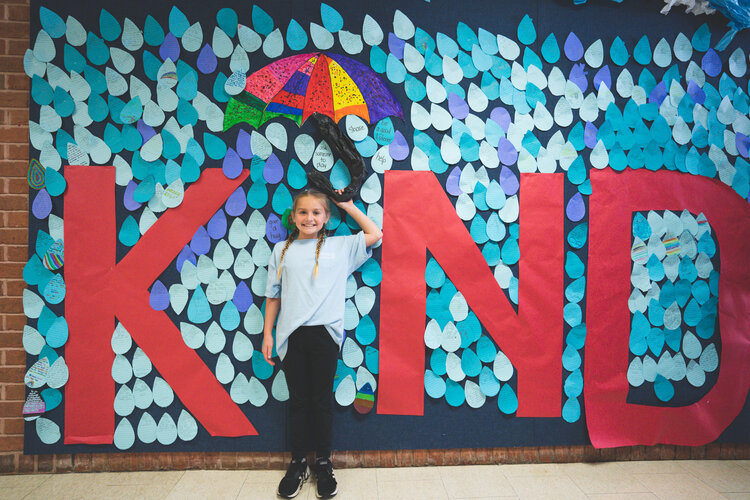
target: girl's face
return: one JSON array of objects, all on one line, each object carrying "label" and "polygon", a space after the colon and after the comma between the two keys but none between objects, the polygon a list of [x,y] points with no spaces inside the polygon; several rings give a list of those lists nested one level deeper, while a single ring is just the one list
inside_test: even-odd
[{"label": "girl's face", "polygon": [[324,204],[320,200],[313,196],[303,196],[297,200],[296,207],[291,217],[299,232],[299,239],[318,238],[318,232],[322,230],[329,219],[329,215]]}]

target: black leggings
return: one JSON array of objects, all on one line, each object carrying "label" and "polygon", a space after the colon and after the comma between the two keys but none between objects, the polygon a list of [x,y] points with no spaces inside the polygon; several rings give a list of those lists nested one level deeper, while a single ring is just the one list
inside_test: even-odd
[{"label": "black leggings", "polygon": [[330,458],[333,410],[332,397],[334,376],[336,372],[339,348],[324,326],[302,326],[293,332],[289,338],[287,352],[282,363],[289,391],[289,438],[293,459],[300,459],[314,449],[318,458]]}]

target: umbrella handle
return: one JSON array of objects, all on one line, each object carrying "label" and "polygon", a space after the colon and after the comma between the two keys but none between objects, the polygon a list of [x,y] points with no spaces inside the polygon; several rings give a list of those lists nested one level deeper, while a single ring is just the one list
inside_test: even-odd
[{"label": "umbrella handle", "polygon": [[350,183],[340,194],[335,191],[328,178],[318,171],[314,170],[308,173],[308,180],[311,186],[319,190],[338,202],[348,201],[358,195],[366,170],[366,166],[364,160],[357,150],[352,140],[341,131],[336,123],[329,116],[319,113],[313,113],[310,117],[318,130],[332,150],[333,154],[344,162],[350,174],[351,179]]}]

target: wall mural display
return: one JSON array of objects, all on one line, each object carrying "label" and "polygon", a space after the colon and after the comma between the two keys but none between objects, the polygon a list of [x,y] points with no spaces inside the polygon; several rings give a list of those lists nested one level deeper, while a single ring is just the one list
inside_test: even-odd
[{"label": "wall mural display", "polygon": [[[23,346],[28,354],[25,447],[27,453],[188,450],[233,451],[285,450],[287,389],[284,371],[265,362],[261,350],[267,267],[273,245],[287,237],[286,219],[294,193],[312,185],[343,190],[383,229],[384,239],[347,282],[345,333],[334,385],[334,449],[432,448],[587,444],[602,447],[663,443],[688,445],[748,441],[750,421],[750,268],[745,253],[750,241],[750,135],[747,33],[733,28],[724,39],[726,18],[671,12],[666,18],[642,1],[618,3],[469,2],[383,2],[373,5],[338,2],[177,3],[103,2],[94,9],[63,0],[31,2],[31,46],[23,60],[30,81],[29,258],[25,271]],[[333,235],[353,234],[358,224],[334,207],[327,229]]]}]

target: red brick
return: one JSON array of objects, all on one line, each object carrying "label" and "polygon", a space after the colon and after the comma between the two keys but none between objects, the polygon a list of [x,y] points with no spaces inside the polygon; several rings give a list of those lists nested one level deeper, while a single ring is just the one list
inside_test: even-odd
[{"label": "red brick", "polygon": [[380,450],[380,467],[395,467],[396,463],[396,455],[395,451],[391,450]]},{"label": "red brick", "polygon": [[24,430],[24,422],[23,418],[19,417],[20,418],[7,418],[1,419],[2,423],[2,431],[3,435],[18,435],[23,434]]},{"label": "red brick", "polygon": [[600,460],[605,461],[615,461],[616,459],[616,453],[615,448],[603,448],[599,450]]},{"label": "red brick", "polygon": [[24,73],[23,61],[23,57],[15,55],[14,56],[6,55],[2,55],[0,58],[0,73]]},{"label": "red brick", "polygon": [[745,460],[750,459],[750,445],[746,444],[738,444],[736,450],[735,459],[740,460]]},{"label": "red brick", "polygon": [[[0,197],[0,210],[28,210],[29,205],[28,202],[28,195],[4,195]],[[1,241],[5,242],[4,240]]]},{"label": "red brick", "polygon": [[72,455],[68,454],[63,454],[59,455],[54,455],[54,472],[59,473],[71,472],[73,469],[73,459]]},{"label": "red brick", "polygon": [[[4,324],[4,330],[11,330],[16,332],[20,332],[26,324],[27,318],[22,314],[3,314]],[[17,341],[9,345],[12,347],[22,345],[20,334]],[[0,340],[0,346],[4,346],[2,344],[2,340]]]},{"label": "red brick", "polygon": [[30,48],[28,40],[19,40],[14,39],[10,40],[5,40],[6,44],[5,53],[9,55],[23,56],[28,49]]},{"label": "red brick", "polygon": [[108,471],[138,471],[138,454],[132,453],[122,453],[120,454],[109,454],[107,458],[108,462]]},{"label": "red brick", "polygon": [[461,465],[461,454],[459,449],[447,449],[444,453],[444,457],[443,464],[446,465]]},{"label": "red brick", "polygon": [[[28,143],[23,144],[5,144],[5,158],[8,159],[29,161],[29,154]],[[25,178],[21,184],[20,179],[8,179],[9,188],[9,192],[16,193],[23,193],[28,191],[28,184]]]},{"label": "red brick", "polygon": [[493,463],[499,464],[508,463],[508,448],[502,448],[498,447],[492,449],[492,459]]},{"label": "red brick", "polygon": [[[18,331],[10,332],[6,331],[4,332],[0,332],[0,347],[16,347],[22,344],[22,334]],[[20,378],[16,380],[11,379],[5,382],[23,382],[23,373]],[[3,382],[3,379],[0,375],[0,382]]]},{"label": "red brick", "polygon": [[523,463],[539,463],[539,455],[537,447],[527,447],[522,449]]},{"label": "red brick", "polygon": [[171,453],[171,461],[172,467],[176,470],[183,470],[187,468],[188,460],[188,453]]},{"label": "red brick", "polygon": [[3,35],[3,38],[18,38],[29,39],[29,22],[0,21],[0,31]]},{"label": "red brick", "polygon": [[[580,445],[576,446],[571,446],[567,447],[567,454],[565,459],[560,461],[569,462],[567,463],[583,462],[586,449],[591,446],[585,446]],[[556,456],[560,456],[557,453],[556,451]]]},{"label": "red brick", "polygon": [[36,472],[54,472],[54,455],[39,455],[35,458],[37,458],[37,465]]},{"label": "red brick", "polygon": [[221,465],[222,469],[227,470],[233,470],[237,469],[237,454],[234,452],[226,452],[222,453],[221,460]]},{"label": "red brick", "polygon": [[18,460],[18,473],[31,473],[35,472],[36,462],[36,456],[32,455],[19,455]]},{"label": "red brick", "polygon": [[347,454],[349,455],[351,467],[356,468],[361,468],[363,463],[363,451],[351,451]]},{"label": "red brick", "polygon": [[[28,144],[29,140],[29,131],[27,126],[0,126],[0,138],[2,138],[3,143],[24,143]],[[23,170],[23,174],[25,177],[25,171],[28,166],[20,163],[20,166]],[[17,161],[15,165],[19,164]]]},{"label": "red brick", "polygon": [[555,461],[555,457],[554,448],[550,446],[543,446],[539,448],[539,461],[542,463],[552,463]]},{"label": "red brick", "polygon": [[19,381],[18,383],[11,383],[3,385],[3,400],[8,401],[16,401],[25,400],[25,385]]},{"label": "red brick", "polygon": [[[3,87],[4,90],[19,90],[30,91],[30,84],[31,80],[24,74],[7,73],[5,75]],[[17,141],[7,141],[10,142],[19,142]]]},{"label": "red brick", "polygon": [[435,465],[440,466],[444,464],[444,460],[445,456],[444,450],[428,450],[428,465]]},{"label": "red brick", "polygon": [[[26,373],[26,366],[13,366],[15,367],[0,366],[0,383],[4,384],[9,382],[14,383],[23,382],[23,377]],[[0,401],[0,417],[18,417],[21,413],[21,406],[18,406],[18,402],[8,401]],[[19,410],[14,413],[15,409]]]},{"label": "red brick", "polygon": [[691,451],[690,447],[686,446],[675,446],[675,459],[680,460],[686,460],[690,459],[691,455]]},{"label": "red brick", "polygon": [[428,465],[428,456],[429,458],[428,450],[423,449],[413,450],[413,466],[424,466]]},{"label": "red brick", "polygon": [[91,472],[104,472],[108,470],[108,459],[107,454],[103,453],[96,453],[91,455]]},{"label": "red brick", "polygon": [[0,310],[7,313],[23,313],[23,307],[21,299],[17,297],[0,297]]},{"label": "red brick", "polygon": [[595,448],[592,446],[588,446],[584,448],[583,454],[584,452],[583,461],[586,462],[597,462],[601,460],[600,450]]},{"label": "red brick", "polygon": [[[5,262],[16,262],[25,264],[29,258],[29,247],[25,245],[3,245],[2,260]],[[24,283],[22,279],[21,279],[14,281]],[[23,212],[17,212],[19,213],[26,214]]]},{"label": "red brick", "polygon": [[16,471],[16,465],[17,461],[16,460],[17,454],[2,454],[0,457],[0,473],[11,473]]},{"label": "red brick", "polygon": [[722,459],[731,460],[735,458],[735,445],[733,444],[725,443],[721,445],[719,458]]},{"label": "red brick", "polygon": [[401,449],[403,450],[396,450],[396,466],[400,467],[409,466],[409,467],[413,465],[413,450],[407,450]]},{"label": "red brick", "polygon": [[[28,228],[0,228],[0,241],[6,244],[28,244]],[[4,274],[0,274],[0,277],[6,277],[11,275]],[[17,270],[17,266],[13,269]]]},{"label": "red brick", "polygon": [[379,467],[380,463],[379,452],[378,450],[369,450],[363,452],[362,467]]},{"label": "red brick", "polygon": [[158,470],[158,463],[157,454],[153,453],[143,453],[138,455],[138,470],[145,471],[149,471]]},{"label": "red brick", "polygon": [[291,458],[290,455],[288,458],[286,453],[279,452],[269,453],[269,463],[268,468],[275,470],[284,470],[286,469]]},{"label": "red brick", "polygon": [[4,90],[0,92],[0,107],[19,108],[28,108],[29,101],[28,92]]},{"label": "red brick", "polygon": [[0,452],[17,451],[21,451],[23,448],[23,435],[13,435],[11,436],[0,436]]},{"label": "red brick", "polygon": [[617,461],[627,461],[631,460],[632,451],[630,447],[623,446],[625,447],[619,447],[614,449],[615,451],[615,456]]},{"label": "red brick", "polygon": [[476,450],[472,448],[466,448],[462,449],[459,449],[459,459],[461,465],[472,465],[476,464]]},{"label": "red brick", "polygon": [[[237,463],[237,468],[241,470],[252,469],[253,462],[254,460],[251,453],[245,452],[237,453],[236,461]],[[183,460],[182,454],[173,455],[173,463],[180,462],[178,463],[182,464]],[[184,468],[182,467],[174,467],[177,468]]]},{"label": "red brick", "polygon": [[8,20],[15,21],[29,21],[30,13],[29,11],[30,9],[28,5],[6,5],[6,15]]},{"label": "red brick", "polygon": [[[9,417],[19,417],[22,413],[23,401],[2,401],[0,404],[0,417],[6,418]],[[20,368],[21,371],[25,371],[25,368]]]},{"label": "red brick", "polygon": [[220,454],[217,452],[207,452],[203,454],[203,469],[212,470],[216,470],[220,469]]},{"label": "red brick", "polygon": [[26,288],[26,284],[21,280],[5,280],[5,292],[7,296],[22,296],[22,291]]},{"label": "red brick", "polygon": [[73,472],[90,472],[92,459],[91,454],[87,453],[73,455]]},{"label": "red brick", "polygon": [[29,114],[28,109],[12,109],[10,110],[6,110],[5,115],[5,119],[3,122],[4,124],[13,125],[28,125],[29,118]]},{"label": "red brick", "polygon": [[[270,468],[270,454],[262,452],[255,452],[249,454],[250,460],[250,464],[248,468],[254,470],[264,470]],[[238,459],[239,462],[239,456]]]},{"label": "red brick", "polygon": [[492,449],[490,448],[479,448],[475,450],[476,459],[475,464],[491,464],[495,462],[493,462]]}]

